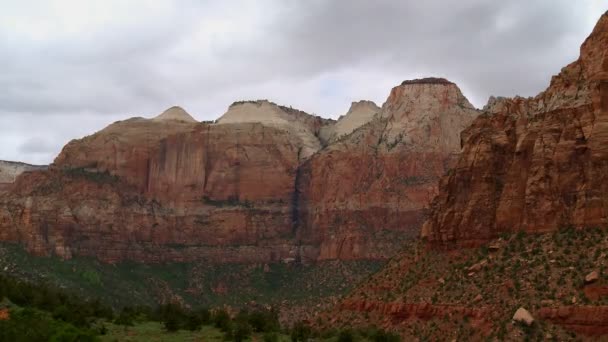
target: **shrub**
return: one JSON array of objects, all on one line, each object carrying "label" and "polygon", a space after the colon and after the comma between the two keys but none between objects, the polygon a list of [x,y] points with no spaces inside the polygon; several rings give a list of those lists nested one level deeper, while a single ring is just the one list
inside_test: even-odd
[{"label": "shrub", "polygon": [[221,310],[216,311],[214,315],[213,320],[214,325],[222,331],[225,332],[231,331],[232,325],[232,324],[230,316],[226,310],[221,309]]},{"label": "shrub", "polygon": [[265,333],[263,337],[263,342],[277,342],[279,341],[279,337],[277,333],[275,332],[271,332],[269,333]]},{"label": "shrub", "polygon": [[298,341],[306,342],[310,336],[311,335],[311,331],[310,327],[305,324],[301,322],[297,322],[293,327],[291,331],[291,340],[294,342],[300,342]]},{"label": "shrub", "polygon": [[248,315],[248,321],[251,326],[255,332],[270,332],[279,330],[280,325],[278,320],[278,316],[276,312],[271,310],[265,310],[263,311],[254,311]]},{"label": "shrub", "polygon": [[126,307],[121,310],[121,311],[117,318],[115,319],[114,323],[119,325],[128,326],[133,326],[134,320],[134,314],[133,312],[130,308]]},{"label": "shrub", "polygon": [[356,339],[355,338],[351,330],[343,330],[339,333],[337,341],[340,342],[352,342]]},{"label": "shrub", "polygon": [[236,322],[236,326],[234,330],[234,335],[233,337],[235,342],[241,342],[245,340],[251,335],[252,331],[251,327],[248,322],[243,320],[240,320]]}]

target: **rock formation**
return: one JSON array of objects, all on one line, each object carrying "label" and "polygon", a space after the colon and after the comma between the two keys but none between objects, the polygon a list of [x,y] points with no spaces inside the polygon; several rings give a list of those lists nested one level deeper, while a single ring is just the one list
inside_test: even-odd
[{"label": "rock formation", "polygon": [[322,143],[320,136],[321,130],[326,126],[333,124],[333,120],[325,119],[288,107],[280,106],[266,100],[259,100],[257,101],[248,101],[236,102],[232,104],[227,112],[216,121],[217,124],[244,123],[260,123],[266,126],[278,128],[289,132],[299,138],[299,158],[302,160],[307,158],[322,148]]},{"label": "rock formation", "polygon": [[483,114],[462,134],[463,152],[454,170],[442,180],[440,194],[433,203],[431,216],[423,228],[422,236],[436,245],[447,246],[479,244],[502,233],[521,230],[533,232],[549,231],[568,226],[583,227],[604,227],[608,222],[608,16],[604,14],[591,34],[581,46],[579,59],[562,69],[558,75],[553,77],[549,88],[534,98],[491,99]]},{"label": "rock formation", "polygon": [[293,244],[288,240],[291,233],[291,215],[290,204],[298,159],[299,141],[287,132],[255,123],[211,125],[181,120],[164,120],[136,118],[115,123],[93,135],[68,143],[48,171],[25,174],[18,179],[12,191],[0,206],[0,240],[21,242],[32,252],[43,255],[52,254],[70,258],[73,254],[94,256],[108,262],[130,259],[144,262],[177,261],[204,259],[219,262],[265,262],[293,256]]},{"label": "rock formation", "polygon": [[423,209],[436,192],[437,182],[459,150],[458,134],[477,114],[455,85],[444,80],[431,79],[405,84],[394,88],[382,109],[367,101],[356,103],[338,123],[266,101],[236,102],[214,124],[198,123],[182,108],[172,107],[153,119],[135,118],[117,122],[94,134],[68,143],[47,171],[23,174],[0,204],[0,240],[22,242],[31,252],[42,255],[55,254],[68,258],[74,255],[94,256],[109,263],[127,259],[145,262],[184,261],[202,259],[217,263],[235,262],[262,263],[285,260],[304,260],[384,258],[394,255],[404,237],[413,236],[422,223]]},{"label": "rock formation", "polygon": [[4,161],[0,160],[0,192],[6,191],[19,175],[26,171],[41,170],[46,168],[46,166],[38,165],[32,165],[19,162]]},{"label": "rock formation", "polygon": [[424,217],[424,209],[437,192],[438,180],[450,166],[459,150],[459,132],[470,124],[478,113],[462,94],[456,85],[443,79],[426,79],[406,82],[394,88],[380,111],[371,121],[314,155],[300,167],[298,183],[298,225],[304,242],[321,246],[319,259],[384,258],[394,255],[401,245],[399,241],[417,234]]},{"label": "rock formation", "polygon": [[376,114],[382,110],[372,101],[361,100],[363,101],[353,102],[347,113],[339,118],[335,124],[326,126],[321,132],[322,140],[329,144],[333,143],[342,137],[351,133],[356,129],[364,125],[372,120]]}]

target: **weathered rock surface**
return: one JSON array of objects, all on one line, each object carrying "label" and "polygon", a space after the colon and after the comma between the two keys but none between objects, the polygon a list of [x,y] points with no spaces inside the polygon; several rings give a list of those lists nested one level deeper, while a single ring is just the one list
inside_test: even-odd
[{"label": "weathered rock surface", "polygon": [[435,199],[430,216],[423,229],[422,236],[438,246],[474,245],[496,237],[503,232],[520,231],[541,232],[554,230],[564,226],[587,227],[605,226],[608,221],[608,15],[604,14],[590,36],[582,45],[579,59],[562,69],[559,75],[553,77],[549,88],[534,98],[492,99],[481,116],[462,133],[463,151],[454,169],[441,183],[439,196]]},{"label": "weathered rock surface", "polygon": [[19,162],[4,161],[0,160],[0,192],[6,191],[10,185],[14,182],[17,177],[24,172],[28,171],[41,170],[46,168],[46,166],[40,165],[32,165]]},{"label": "weathered rock surface", "polygon": [[598,336],[608,334],[608,306],[562,306],[554,308],[550,308],[546,307],[539,310],[538,314],[541,319],[560,325],[570,330],[589,336]]},{"label": "weathered rock surface", "polygon": [[371,121],[314,155],[300,167],[298,178],[297,224],[303,242],[321,246],[320,259],[383,258],[393,255],[400,248],[399,239],[417,234],[424,218],[424,209],[437,192],[438,180],[450,166],[460,149],[459,132],[470,124],[478,113],[462,94],[456,85],[444,80],[439,83],[433,79],[420,83],[407,83],[393,88],[381,111]]},{"label": "weathered rock surface", "polygon": [[[10,193],[0,201],[0,240],[21,242],[32,252],[43,255],[55,254],[68,258],[74,255],[90,255],[112,263],[127,259],[145,262],[181,261],[204,259],[214,262],[264,263],[285,260],[305,260],[383,258],[391,257],[400,247],[400,238],[414,235],[422,221],[423,209],[436,192],[437,182],[459,149],[458,133],[478,114],[451,82],[432,80],[396,86],[381,110],[371,102],[359,102],[337,123],[266,101],[236,102],[213,124],[198,123],[182,108],[172,107],[153,119],[135,118],[117,122],[90,136],[67,143],[48,171],[26,174],[19,178]],[[340,140],[322,149],[327,142],[322,135],[330,128]]]},{"label": "weathered rock surface", "polygon": [[589,284],[597,281],[598,279],[599,281],[599,275],[598,271],[593,271],[586,275],[584,280],[586,284]]},{"label": "weathered rock surface", "polygon": [[322,142],[320,136],[322,129],[326,126],[333,125],[334,121],[311,115],[290,107],[280,106],[266,100],[260,100],[254,101],[235,102],[228,108],[230,109],[215,122],[219,124],[244,123],[260,123],[266,126],[278,128],[289,132],[298,137],[300,142],[299,147],[301,150],[299,154],[299,159],[306,159],[322,148]]},{"label": "weathered rock surface", "polygon": [[151,120],[156,121],[177,121],[193,123],[197,122],[193,117],[182,108],[178,106],[173,106],[162,113],[156,117]]},{"label": "weathered rock surface", "polygon": [[520,307],[514,314],[512,320],[516,322],[524,324],[528,326],[532,325],[535,321],[533,317],[530,313],[529,311],[522,307]]},{"label": "weathered rock surface", "polygon": [[377,106],[374,102],[362,100],[363,101],[353,102],[347,113],[339,118],[335,124],[326,126],[322,128],[320,136],[325,143],[330,144],[351,133],[356,129],[366,124],[372,120],[376,114],[380,112],[381,108]]},{"label": "weathered rock surface", "polygon": [[[127,259],[149,262],[203,259],[221,262],[266,262],[295,256],[296,248],[291,237],[291,204],[299,150],[297,139],[285,131],[255,123],[210,125],[182,120],[162,120],[135,118],[115,123],[94,135],[68,143],[48,171],[27,173],[18,178],[11,192],[0,201],[0,240],[21,242],[32,252],[43,255],[52,254],[68,257],[74,254],[95,256],[109,262]],[[306,253],[305,245],[298,250]]]}]

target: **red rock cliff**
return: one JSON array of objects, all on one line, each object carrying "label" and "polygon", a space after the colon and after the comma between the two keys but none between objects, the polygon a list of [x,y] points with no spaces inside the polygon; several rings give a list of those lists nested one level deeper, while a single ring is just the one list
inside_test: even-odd
[{"label": "red rock cliff", "polygon": [[291,241],[291,201],[298,160],[298,143],[288,132],[254,123],[211,125],[182,121],[149,120],[140,118],[118,122],[98,133],[67,145],[48,171],[26,173],[19,178],[8,195],[0,201],[0,240],[23,242],[29,250],[38,254],[57,254],[68,258],[73,254],[95,256],[110,262],[126,259],[145,261],[181,261],[203,258],[220,262],[265,262],[295,256],[295,249]]},{"label": "red rock cliff", "polygon": [[0,201],[0,240],[21,242],[32,252],[43,255],[56,254],[65,257],[88,255],[110,262],[128,259],[146,262],[205,260],[212,262],[270,262],[288,258],[308,260],[331,259],[387,258],[400,248],[399,237],[412,236],[420,226],[424,207],[436,192],[437,181],[459,148],[458,135],[477,113],[453,83],[433,81],[406,83],[394,88],[380,113],[368,124],[323,149],[321,131],[334,122],[265,101],[236,103],[214,124],[199,124],[180,107],[172,107],[154,119],[134,118],[114,123],[96,134],[68,143],[48,171],[23,174]]},{"label": "red rock cliff", "polygon": [[437,191],[438,180],[450,166],[454,156],[460,149],[459,133],[469,124],[478,113],[463,95],[455,84],[442,79],[425,79],[405,82],[392,90],[380,113],[370,122],[316,154],[300,168],[298,183],[299,201],[297,206],[299,231],[304,242],[320,246],[320,259],[386,258],[394,255],[401,245],[398,241],[417,234],[424,217],[424,210]]},{"label": "red rock cliff", "polygon": [[502,232],[519,231],[549,231],[564,226],[606,226],[608,216],[608,15],[604,14],[590,36],[582,45],[579,59],[566,67],[552,79],[548,89],[534,98],[492,99],[481,116],[462,134],[463,152],[454,170],[441,181],[440,194],[433,203],[431,214],[423,229],[422,235],[437,245],[476,244],[496,236]]}]

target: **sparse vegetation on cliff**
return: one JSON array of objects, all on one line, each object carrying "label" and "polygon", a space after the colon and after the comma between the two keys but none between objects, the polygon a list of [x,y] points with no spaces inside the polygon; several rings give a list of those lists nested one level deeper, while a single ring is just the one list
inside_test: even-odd
[{"label": "sparse vegetation on cliff", "polygon": [[[523,232],[507,234],[478,248],[453,250],[448,252],[429,250],[421,243],[409,245],[400,256],[390,261],[386,268],[371,277],[347,296],[342,311],[329,313],[339,326],[359,326],[369,324],[391,324],[392,316],[374,308],[392,307],[393,312],[416,317],[416,310],[429,310],[428,315],[419,320],[413,319],[399,328],[404,335],[422,339],[435,339],[441,331],[455,331],[454,339],[472,335],[500,339],[521,335],[532,339],[543,338],[549,334],[561,340],[581,335],[557,324],[547,312],[563,307],[590,310],[608,305],[608,282],[605,278],[606,268],[608,264],[608,230],[601,228],[577,229],[565,227],[556,232],[541,234],[527,234]],[[538,322],[531,328],[510,324],[513,314],[521,306],[529,310]],[[456,321],[444,318],[451,310],[460,310]],[[399,305],[411,305],[411,309]],[[406,310],[415,310],[407,314]]]}]

